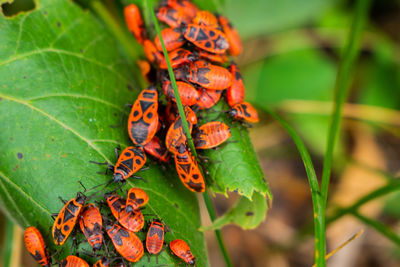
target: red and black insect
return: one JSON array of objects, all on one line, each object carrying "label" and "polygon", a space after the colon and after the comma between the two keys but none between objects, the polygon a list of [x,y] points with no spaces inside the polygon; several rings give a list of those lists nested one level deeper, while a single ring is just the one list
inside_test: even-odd
[{"label": "red and black insect", "polygon": [[[182,104],[186,106],[186,105],[191,106],[195,104],[196,104],[199,99],[199,93],[191,84],[181,81],[177,81],[176,83]],[[170,99],[176,102],[175,95],[171,82],[167,79],[163,84],[163,91],[166,96]]]},{"label": "red and black insect", "polygon": [[242,44],[240,36],[237,30],[235,29],[227,18],[221,15],[219,16],[218,17],[219,23],[221,26],[224,33],[229,43],[229,53],[234,56],[241,54],[242,50]]},{"label": "red and black insect", "polygon": [[[170,61],[172,68],[176,68],[181,65],[192,62],[198,59],[198,57],[193,53],[188,50],[182,48],[178,48],[168,53]],[[164,60],[160,62],[159,67],[162,69],[167,69],[168,67],[166,61],[167,60]]]},{"label": "red and black insect", "polygon": [[195,17],[197,12],[198,12],[198,8],[195,4],[188,0],[162,0],[160,2],[162,6],[168,6],[175,9],[181,9],[189,18],[193,18]]},{"label": "red and black insect", "polygon": [[76,256],[70,255],[65,259],[60,262],[59,266],[62,267],[89,267],[89,264],[84,260]]},{"label": "red and black insect", "polygon": [[151,224],[147,233],[146,240],[146,245],[147,251],[151,254],[158,254],[162,249],[164,241],[164,226],[161,222],[157,220],[152,220]]},{"label": "red and black insect", "polygon": [[[185,39],[178,29],[174,28],[166,28],[161,31],[161,35],[165,46],[167,51],[172,51],[180,47],[185,44],[186,40]],[[159,51],[163,51],[161,43],[158,34],[155,38],[154,43]]]},{"label": "red and black insect", "polygon": [[232,75],[232,85],[227,89],[226,94],[228,104],[232,107],[244,101],[245,92],[245,88],[242,76],[239,69],[235,63],[231,63],[229,67],[229,69]]},{"label": "red and black insect", "polygon": [[185,144],[180,144],[175,155],[175,164],[178,175],[182,182],[187,188],[193,192],[205,192],[205,182],[203,176],[198,167],[198,163],[188,150]]},{"label": "red and black insect", "polygon": [[229,115],[239,120],[243,120],[247,122],[253,123],[257,123],[259,120],[258,114],[256,110],[251,104],[247,102],[242,102],[244,103],[237,104],[234,106],[232,108],[229,112]]},{"label": "red and black insect", "polygon": [[135,144],[142,146],[149,142],[154,136],[157,130],[158,122],[158,95],[157,90],[155,86],[151,86],[142,91],[139,95],[137,99],[134,103],[128,120],[128,132],[131,139]]},{"label": "red and black insect", "polygon": [[126,267],[129,266],[122,261],[115,261],[117,262],[113,263],[112,267]]},{"label": "red and black insect", "polygon": [[159,160],[163,162],[168,162],[170,155],[168,152],[168,151],[165,146],[157,136],[154,136],[152,140],[144,146],[144,149],[146,153],[151,155]]},{"label": "red and black insect", "polygon": [[132,212],[137,210],[141,207],[148,203],[149,197],[145,191],[139,188],[136,188],[132,187],[128,192],[127,196],[126,207],[126,212]]},{"label": "red and black insect", "polygon": [[88,204],[83,207],[82,213],[79,216],[79,221],[80,227],[85,236],[89,243],[93,248],[93,250],[100,250],[102,245],[103,240],[102,227],[102,217],[100,212],[98,208],[93,204]]},{"label": "red and black insect", "polygon": [[196,149],[210,149],[215,147],[223,143],[230,138],[231,134],[230,128],[223,122],[213,121],[200,126],[193,136],[194,142]]},{"label": "red and black insect", "polygon": [[197,49],[193,54],[197,55],[199,59],[204,59],[217,63],[222,64],[226,64],[224,63],[228,62],[229,58],[226,54],[218,54],[210,53],[200,49]]},{"label": "red and black insect", "polygon": [[76,197],[68,201],[63,207],[58,214],[54,222],[52,229],[52,234],[55,245],[63,245],[71,233],[77,221],[79,215],[82,209],[85,202],[86,198],[82,193],[78,193]]},{"label": "red and black insect", "polygon": [[190,248],[186,242],[180,239],[175,240],[171,241],[169,245],[171,250],[174,254],[180,258],[186,263],[192,265],[196,264],[195,263],[195,258],[192,254]]},{"label": "red and black insect", "polygon": [[204,63],[201,61],[196,61],[187,66],[177,69],[174,73],[176,74],[176,78],[189,81],[210,90],[223,90],[227,88],[231,85],[232,81],[232,76],[230,72],[225,68],[218,66],[210,64]]},{"label": "red and black insect", "polygon": [[200,94],[199,99],[196,104],[199,108],[200,110],[207,109],[208,109],[214,106],[220,99],[222,92],[223,91],[217,90],[207,90],[203,88],[199,90]]},{"label": "red and black insect", "polygon": [[107,162],[101,162],[89,161],[93,163],[100,165],[107,165],[109,170],[113,171],[113,179],[109,183],[113,181],[116,183],[123,182],[127,179],[131,177],[138,179],[142,179],[141,177],[133,175],[143,167],[146,162],[147,158],[143,148],[131,146],[124,149],[119,156],[116,148],[116,154],[118,158],[115,167]]},{"label": "red and black insect", "polygon": [[127,179],[142,168],[146,162],[147,158],[143,148],[131,146],[124,149],[118,158],[117,162],[114,167],[114,171],[113,180],[116,182],[121,182]]},{"label": "red and black insect", "polygon": [[[170,127],[166,135],[166,139],[165,143],[167,148],[171,153],[175,154],[177,153],[177,149],[180,144],[185,144],[187,139],[183,128],[181,117],[179,116],[175,121]],[[186,106],[185,107],[185,112],[186,118],[188,122],[190,132],[191,132],[194,124],[197,124],[197,117],[196,115],[190,107]]]},{"label": "red and black insect", "polygon": [[51,259],[49,256],[42,236],[38,229],[32,226],[25,229],[24,236],[24,242],[27,249],[30,254],[35,260],[39,265],[49,267],[51,266]]},{"label": "red and black insect", "polygon": [[182,24],[186,24],[190,23],[191,18],[182,9],[176,9],[168,7],[161,7],[157,10],[156,11],[156,15],[159,20],[174,28],[179,26]]},{"label": "red and black insect", "polygon": [[148,60],[152,63],[158,65],[162,63],[165,59],[162,53],[158,50],[157,49],[155,45],[152,41],[146,39],[143,43],[144,51],[145,54]]},{"label": "red and black insect", "polygon": [[102,258],[95,263],[94,263],[93,267],[109,267],[110,265],[110,260],[108,258],[102,257]]},{"label": "red and black insect", "polygon": [[187,25],[183,25],[178,28],[183,35],[185,39],[192,43],[196,46],[211,53],[216,53],[218,54],[225,53],[229,47],[229,44],[224,33],[221,31],[212,27],[193,24],[189,24]]},{"label": "red and black insect", "polygon": [[134,4],[130,4],[124,8],[124,15],[127,27],[132,32],[139,43],[142,44],[146,38],[146,33],[145,29],[141,15],[139,8],[135,5]]},{"label": "red and black insect", "polygon": [[125,209],[126,200],[115,194],[106,194],[105,196],[108,205],[113,215],[123,227],[132,232],[137,232],[141,230],[144,226],[144,219],[143,215],[140,210],[136,210],[128,213]]},{"label": "red and black insect", "polygon": [[150,77],[152,69],[150,64],[149,61],[145,60],[137,60],[136,62],[140,69],[143,77],[144,77],[149,84],[151,80],[153,79]]},{"label": "red and black insect", "polygon": [[204,10],[200,11],[199,10],[194,18],[193,17],[192,23],[194,24],[211,27],[214,28],[219,28],[218,20],[215,15],[208,11]]},{"label": "red and black insect", "polygon": [[143,245],[140,239],[134,233],[123,228],[116,224],[112,225],[107,225],[106,228],[107,233],[112,241],[116,250],[117,250],[119,254],[127,260],[131,262],[136,262],[140,260],[143,255],[144,251]]}]

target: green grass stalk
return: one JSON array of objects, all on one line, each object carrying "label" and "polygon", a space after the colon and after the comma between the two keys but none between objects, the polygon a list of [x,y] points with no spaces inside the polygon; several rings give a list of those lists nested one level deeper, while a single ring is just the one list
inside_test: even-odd
[{"label": "green grass stalk", "polygon": [[[150,10],[153,20],[156,31],[158,36],[159,36],[163,51],[164,56],[167,63],[170,80],[173,88],[177,106],[182,122],[184,132],[187,138],[187,142],[192,153],[198,161],[197,154],[189,128],[189,127],[184,110],[180,97],[175,78],[167,50],[166,50],[164,42],[161,35],[161,31],[151,3],[146,0],[146,4]],[[229,267],[233,266],[231,262],[230,258],[223,240],[221,230],[215,230],[215,232],[221,252],[225,261],[226,266]],[[214,221],[216,218],[213,206],[210,197],[207,191],[203,194],[203,198],[207,208],[211,221]]]}]

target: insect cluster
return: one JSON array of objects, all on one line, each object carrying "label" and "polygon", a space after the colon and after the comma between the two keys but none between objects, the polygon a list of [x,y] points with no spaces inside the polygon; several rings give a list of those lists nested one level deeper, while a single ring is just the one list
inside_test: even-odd
[{"label": "insect cluster", "polygon": [[[147,228],[145,243],[147,253],[156,255],[162,251],[164,244],[164,236],[167,228],[161,220],[155,219],[149,221],[146,228],[144,217],[141,211],[150,198],[143,189],[133,187],[127,193],[127,200],[114,192],[104,193],[104,200],[97,201],[98,207],[92,203],[86,204],[91,197],[87,197],[82,193],[78,193],[76,197],[66,202],[56,217],[52,229],[53,242],[60,246],[64,244],[70,235],[76,237],[75,225],[79,224],[80,229],[93,250],[93,253],[83,252],[88,255],[101,258],[93,266],[99,267],[110,266],[128,266],[126,262],[138,262],[143,256],[145,251],[142,240],[135,234]],[[24,239],[27,250],[41,266],[52,266],[52,257],[48,252],[41,233],[34,227],[28,227],[24,234]],[[177,239],[170,242],[169,247],[174,254],[189,264],[194,265],[195,259],[185,241]],[[77,267],[86,267],[90,265],[76,254],[68,256],[60,262],[58,266]],[[76,246],[74,239],[72,246]]]},{"label": "insect cluster", "polygon": [[[210,149],[219,146],[231,137],[230,127],[221,121],[213,121],[198,126],[197,111],[211,109],[221,98],[225,98],[231,108],[227,113],[235,119],[245,123],[254,123],[259,121],[257,112],[251,104],[244,102],[245,90],[243,80],[236,64],[229,61],[229,55],[235,56],[241,53],[242,45],[238,33],[224,16],[215,15],[208,11],[201,10],[189,0],[162,0],[156,11],[157,18],[168,26],[163,29],[161,33],[177,81],[176,84],[188,124],[196,149]],[[143,47],[147,60],[139,60],[138,63],[145,78],[151,85],[142,91],[132,106],[128,121],[127,129],[134,146],[129,146],[121,152],[115,165],[107,164],[109,169],[113,171],[113,178],[107,185],[111,183],[122,185],[130,177],[141,179],[136,173],[143,168],[149,154],[161,162],[169,162],[173,157],[178,175],[185,187],[194,192],[204,192],[206,185],[203,175],[195,158],[188,147],[182,120],[177,110],[175,94],[167,72],[167,62],[163,54],[161,41],[158,36],[151,41],[144,26],[139,8],[132,4],[123,9],[128,28]],[[78,224],[86,239],[93,249],[91,256],[102,257],[92,266],[126,266],[126,262],[138,262],[145,253],[144,245],[136,233],[144,230],[146,224],[142,211],[150,198],[143,189],[133,187],[129,190],[126,199],[115,193],[120,187],[115,190],[104,194],[104,198],[95,204],[87,202],[100,191],[88,197],[81,193],[64,204],[55,219],[52,229],[53,242],[57,245],[62,246],[71,234],[76,237],[75,225]],[[35,227],[30,227],[25,230],[25,245],[32,256],[41,266],[51,266],[51,256],[47,250],[41,234]],[[165,230],[168,229],[160,219],[153,219],[148,224],[145,244],[148,254],[157,254],[163,250]],[[195,260],[186,241],[178,239],[170,242],[169,247],[172,253],[190,265],[195,265]],[[75,255],[70,255],[59,263],[60,266],[89,266],[87,262]]]},{"label": "insect cluster", "polygon": [[128,122],[128,132],[133,142],[138,146],[143,146],[146,153],[151,155],[162,161],[166,162],[171,155],[174,159],[177,173],[185,187],[194,192],[205,192],[205,180],[196,160],[188,146],[182,120],[177,111],[175,92],[167,71],[167,61],[163,54],[162,39],[176,79],[177,91],[184,109],[190,133],[193,138],[195,149],[210,149],[219,146],[231,137],[230,127],[223,122],[217,121],[206,122],[203,126],[198,124],[197,111],[211,109],[218,103],[221,98],[225,98],[230,107],[227,113],[237,120],[247,123],[254,123],[259,121],[257,111],[250,103],[244,102],[245,90],[243,79],[237,65],[233,62],[229,62],[229,55],[236,56],[242,52],[242,44],[238,33],[225,16],[214,14],[205,10],[201,10],[194,4],[187,0],[163,0],[156,10],[156,17],[166,25],[161,32],[161,40],[158,35],[152,41],[144,26],[139,8],[135,5],[130,5],[125,8],[124,13],[127,26],[139,43],[143,45],[144,53],[147,59],[138,61],[144,77],[152,85],[142,91],[132,107]]}]

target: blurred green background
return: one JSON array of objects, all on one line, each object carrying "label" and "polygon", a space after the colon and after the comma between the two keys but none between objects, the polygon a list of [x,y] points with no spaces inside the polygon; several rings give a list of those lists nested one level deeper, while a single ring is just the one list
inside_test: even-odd
[{"label": "blurred green background", "polygon": [[[226,227],[223,232],[230,253],[236,266],[311,266],[313,247],[310,224],[312,220],[312,206],[306,175],[296,148],[287,133],[272,119],[262,112],[262,108],[271,108],[280,112],[302,137],[311,152],[318,176],[321,169],[333,99],[333,92],[340,54],[348,33],[355,1],[345,0],[251,0],[216,0],[211,2],[197,1],[202,8],[215,4],[220,13],[227,15],[240,32],[244,42],[244,52],[237,60],[245,80],[247,100],[256,104],[260,111],[262,120],[250,133],[275,199],[266,221],[254,230],[245,232],[234,226]],[[360,56],[353,70],[350,93],[343,113],[344,117],[342,134],[335,153],[334,170],[329,196],[328,207],[347,206],[384,183],[389,177],[394,178],[400,175],[400,33],[400,0],[375,0],[372,5],[366,30],[363,37]],[[349,215],[328,226],[328,251],[334,249],[363,227],[365,233],[328,261],[331,266],[398,266],[400,255],[399,247]],[[394,193],[362,207],[361,213],[378,220],[400,235],[400,193]],[[0,215],[0,221],[3,262],[16,261],[19,266],[34,266],[33,261],[16,240],[21,239],[21,233],[6,221],[4,215]],[[207,235],[211,266],[223,266],[212,232]],[[2,5],[5,14],[11,15],[21,10],[30,10],[33,6],[32,1],[15,1],[15,3]],[[223,212],[234,202],[234,198],[217,197],[215,204],[219,212]],[[8,237],[21,247],[10,250]]]}]

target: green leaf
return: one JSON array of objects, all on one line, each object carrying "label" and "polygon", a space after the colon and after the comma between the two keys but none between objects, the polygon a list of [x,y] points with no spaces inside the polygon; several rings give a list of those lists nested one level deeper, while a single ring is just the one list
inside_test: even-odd
[{"label": "green leaf", "polygon": [[[132,66],[123,50],[116,42],[111,34],[89,13],[83,11],[70,0],[42,0],[35,11],[9,19],[0,17],[0,123],[4,126],[0,132],[0,142],[2,149],[0,156],[0,207],[6,214],[23,227],[38,225],[48,246],[54,249],[49,230],[52,224],[50,214],[59,211],[63,205],[57,198],[71,199],[82,189],[77,181],[81,181],[88,188],[108,181],[112,177],[99,175],[98,171],[104,172],[105,167],[89,164],[89,160],[115,163],[114,148],[120,143],[123,148],[131,144],[125,126],[111,129],[109,125],[118,123],[124,104],[134,101],[139,91],[131,73]],[[200,225],[199,209],[195,195],[184,188],[173,170],[163,170],[157,162],[149,160],[150,169],[139,173],[148,183],[131,179],[122,189],[126,190],[133,186],[144,188],[151,199],[146,206],[147,219],[157,217],[162,218],[171,230],[166,236],[166,243],[179,237],[187,241],[198,261],[198,266],[208,266],[207,254],[203,235],[197,230]],[[166,249],[159,256],[159,264],[174,266],[180,261]],[[140,262],[141,266],[154,266],[155,256],[148,262],[146,255]]]},{"label": "green leaf", "polygon": [[219,229],[226,225],[231,223],[236,224],[245,229],[253,229],[257,227],[265,218],[268,210],[268,205],[266,197],[256,192],[253,195],[252,201],[245,197],[240,198],[240,200],[228,211],[222,216],[213,222],[211,226],[200,227],[201,230],[210,230]]},{"label": "green leaf", "polygon": [[[260,166],[246,128],[240,122],[234,121],[226,116],[217,115],[217,117],[224,117],[224,122],[229,125],[232,134],[227,143],[223,144],[216,149],[202,150],[198,150],[201,154],[210,160],[210,164],[205,165],[209,173],[208,177],[211,177],[208,181],[210,188],[215,192],[225,194],[229,191],[236,192],[240,195],[244,196],[251,200],[254,192],[258,192],[263,195],[267,195],[271,199],[271,194],[266,180]],[[199,125],[207,121],[211,121],[216,120],[216,115],[211,113],[202,112],[200,117],[205,118],[200,121]],[[216,114],[229,109],[227,104],[222,101],[214,107]]]},{"label": "green leaf", "polygon": [[[209,227],[202,228],[202,230],[215,229],[219,229],[230,222],[239,225],[245,229],[249,229],[254,228],[262,222],[265,218],[268,207],[272,200],[272,194],[261,168],[246,128],[240,122],[234,121],[225,115],[220,114],[225,110],[229,109],[227,104],[222,101],[213,108],[215,112],[205,111],[201,112],[199,118],[199,126],[207,121],[222,120],[229,125],[232,134],[229,140],[216,149],[198,150],[201,156],[207,159],[208,163],[202,163],[209,174],[206,177],[208,186],[213,192],[227,195],[227,191],[236,192],[242,197],[228,212],[219,218]],[[248,216],[248,211],[254,212],[254,216]]]}]

